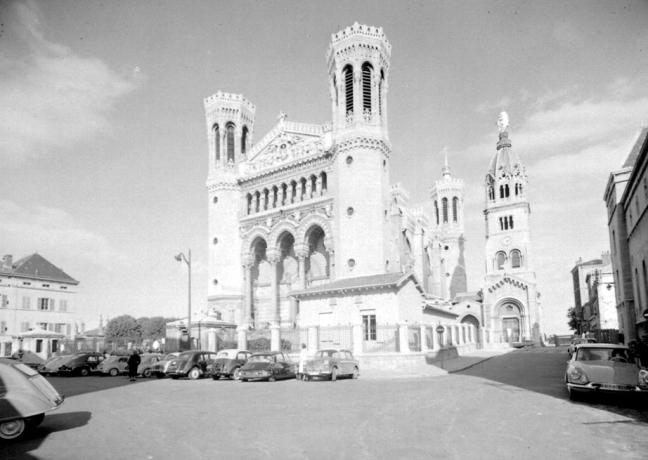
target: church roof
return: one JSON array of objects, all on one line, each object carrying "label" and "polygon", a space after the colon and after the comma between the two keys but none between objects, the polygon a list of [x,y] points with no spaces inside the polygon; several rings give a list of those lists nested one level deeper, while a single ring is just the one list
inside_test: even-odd
[{"label": "church roof", "polygon": [[408,278],[412,277],[412,273],[404,273],[396,272],[382,274],[340,279],[326,284],[315,286],[299,291],[290,294],[296,297],[303,297],[313,295],[343,291],[350,291],[374,289],[381,288],[398,287],[402,285]]},{"label": "church roof", "polygon": [[67,274],[61,269],[54,265],[39,254],[35,253],[17,261],[10,267],[0,267],[0,274],[7,275],[14,277],[33,279],[71,284],[77,285],[79,282]]},{"label": "church roof", "polygon": [[511,175],[524,168],[518,154],[511,148],[511,143],[508,137],[508,131],[504,131],[499,134],[499,140],[497,144],[497,149],[491,160],[488,171],[488,173],[494,177],[499,177],[505,175]]},{"label": "church roof", "polygon": [[648,127],[644,127],[641,131],[633,147],[625,161],[622,167],[633,167],[638,157],[642,147],[648,139]]}]

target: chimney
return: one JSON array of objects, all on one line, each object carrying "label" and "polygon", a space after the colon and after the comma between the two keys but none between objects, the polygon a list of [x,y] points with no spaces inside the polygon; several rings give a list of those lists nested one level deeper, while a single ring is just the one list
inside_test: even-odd
[{"label": "chimney", "polygon": [[6,271],[12,271],[13,267],[13,264],[12,255],[4,255],[2,259],[2,269]]}]

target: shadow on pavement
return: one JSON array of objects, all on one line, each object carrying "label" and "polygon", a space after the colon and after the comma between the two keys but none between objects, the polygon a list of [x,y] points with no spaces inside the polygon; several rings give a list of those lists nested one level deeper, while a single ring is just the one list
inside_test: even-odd
[{"label": "shadow on pavement", "polygon": [[25,434],[20,440],[0,443],[0,458],[7,459],[35,459],[40,458],[29,453],[39,448],[42,443],[50,433],[68,430],[86,425],[92,417],[91,413],[86,411],[70,412],[56,414],[48,414],[41,425]]},{"label": "shadow on pavement", "polygon": [[113,377],[107,376],[88,376],[84,377],[78,376],[65,376],[61,377],[54,376],[45,378],[62,394],[67,398],[87,393],[106,390],[119,387],[145,383],[157,380],[155,379],[138,378],[137,382],[130,382],[128,377],[122,376]]},{"label": "shadow on pavement", "polygon": [[[515,391],[511,386],[543,394],[568,401],[568,396],[565,388],[564,375],[568,357],[566,347],[550,348],[538,348],[530,347],[511,352],[504,355],[492,357],[487,360],[476,364],[467,369],[455,372],[452,374],[480,377],[490,381],[483,384],[495,386],[507,391]],[[631,418],[637,423],[648,424],[648,395],[641,395],[637,394],[627,395],[592,394],[583,396],[572,404],[585,404],[589,406]]]}]

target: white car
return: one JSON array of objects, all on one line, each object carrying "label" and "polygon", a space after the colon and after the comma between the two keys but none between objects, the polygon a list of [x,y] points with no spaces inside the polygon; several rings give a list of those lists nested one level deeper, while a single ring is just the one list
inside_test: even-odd
[{"label": "white car", "polygon": [[631,355],[630,350],[625,345],[598,343],[586,343],[576,345],[570,360],[568,361],[565,376],[565,383],[570,399],[575,400],[581,393],[648,393],[648,370],[641,368],[635,357]]}]

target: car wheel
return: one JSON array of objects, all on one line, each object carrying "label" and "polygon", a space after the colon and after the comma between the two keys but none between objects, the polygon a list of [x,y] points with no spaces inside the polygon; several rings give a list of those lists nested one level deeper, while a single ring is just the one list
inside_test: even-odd
[{"label": "car wheel", "polygon": [[150,378],[151,376],[151,370],[149,369],[144,369],[143,373],[142,371],[142,376],[145,378]]},{"label": "car wheel", "polygon": [[358,379],[359,375],[359,369],[356,367],[355,366],[352,375],[352,379]]},{"label": "car wheel", "polygon": [[336,381],[337,379],[337,368],[335,367],[333,367],[331,371],[331,381]]},{"label": "car wheel", "polygon": [[79,372],[80,375],[86,377],[84,376],[88,376],[90,372],[89,373],[89,369],[84,367],[85,368],[81,368]]},{"label": "car wheel", "polygon": [[231,375],[233,380],[239,380],[240,378],[240,369],[241,368],[238,367],[234,368]]},{"label": "car wheel", "polygon": [[188,374],[189,379],[194,380],[200,378],[201,374],[200,370],[196,367],[195,367],[191,369]]},{"label": "car wheel", "polygon": [[269,382],[275,382],[276,380],[275,376],[273,375],[271,375],[268,379]]},{"label": "car wheel", "polygon": [[248,379],[244,379],[244,378],[239,381],[243,382],[248,382]]},{"label": "car wheel", "polygon": [[113,368],[109,370],[109,375],[113,377],[117,376],[119,373],[118,369],[114,368]]},{"label": "car wheel", "polygon": [[24,419],[16,419],[0,423],[0,439],[8,440],[12,440],[18,438],[24,433],[26,428],[26,424]]},{"label": "car wheel", "polygon": [[45,417],[45,413],[41,413],[26,419],[26,423],[31,427],[36,427],[42,423]]},{"label": "car wheel", "polygon": [[164,374],[163,373],[159,373],[159,372],[155,374],[156,376],[156,378],[160,379],[164,378]]}]

